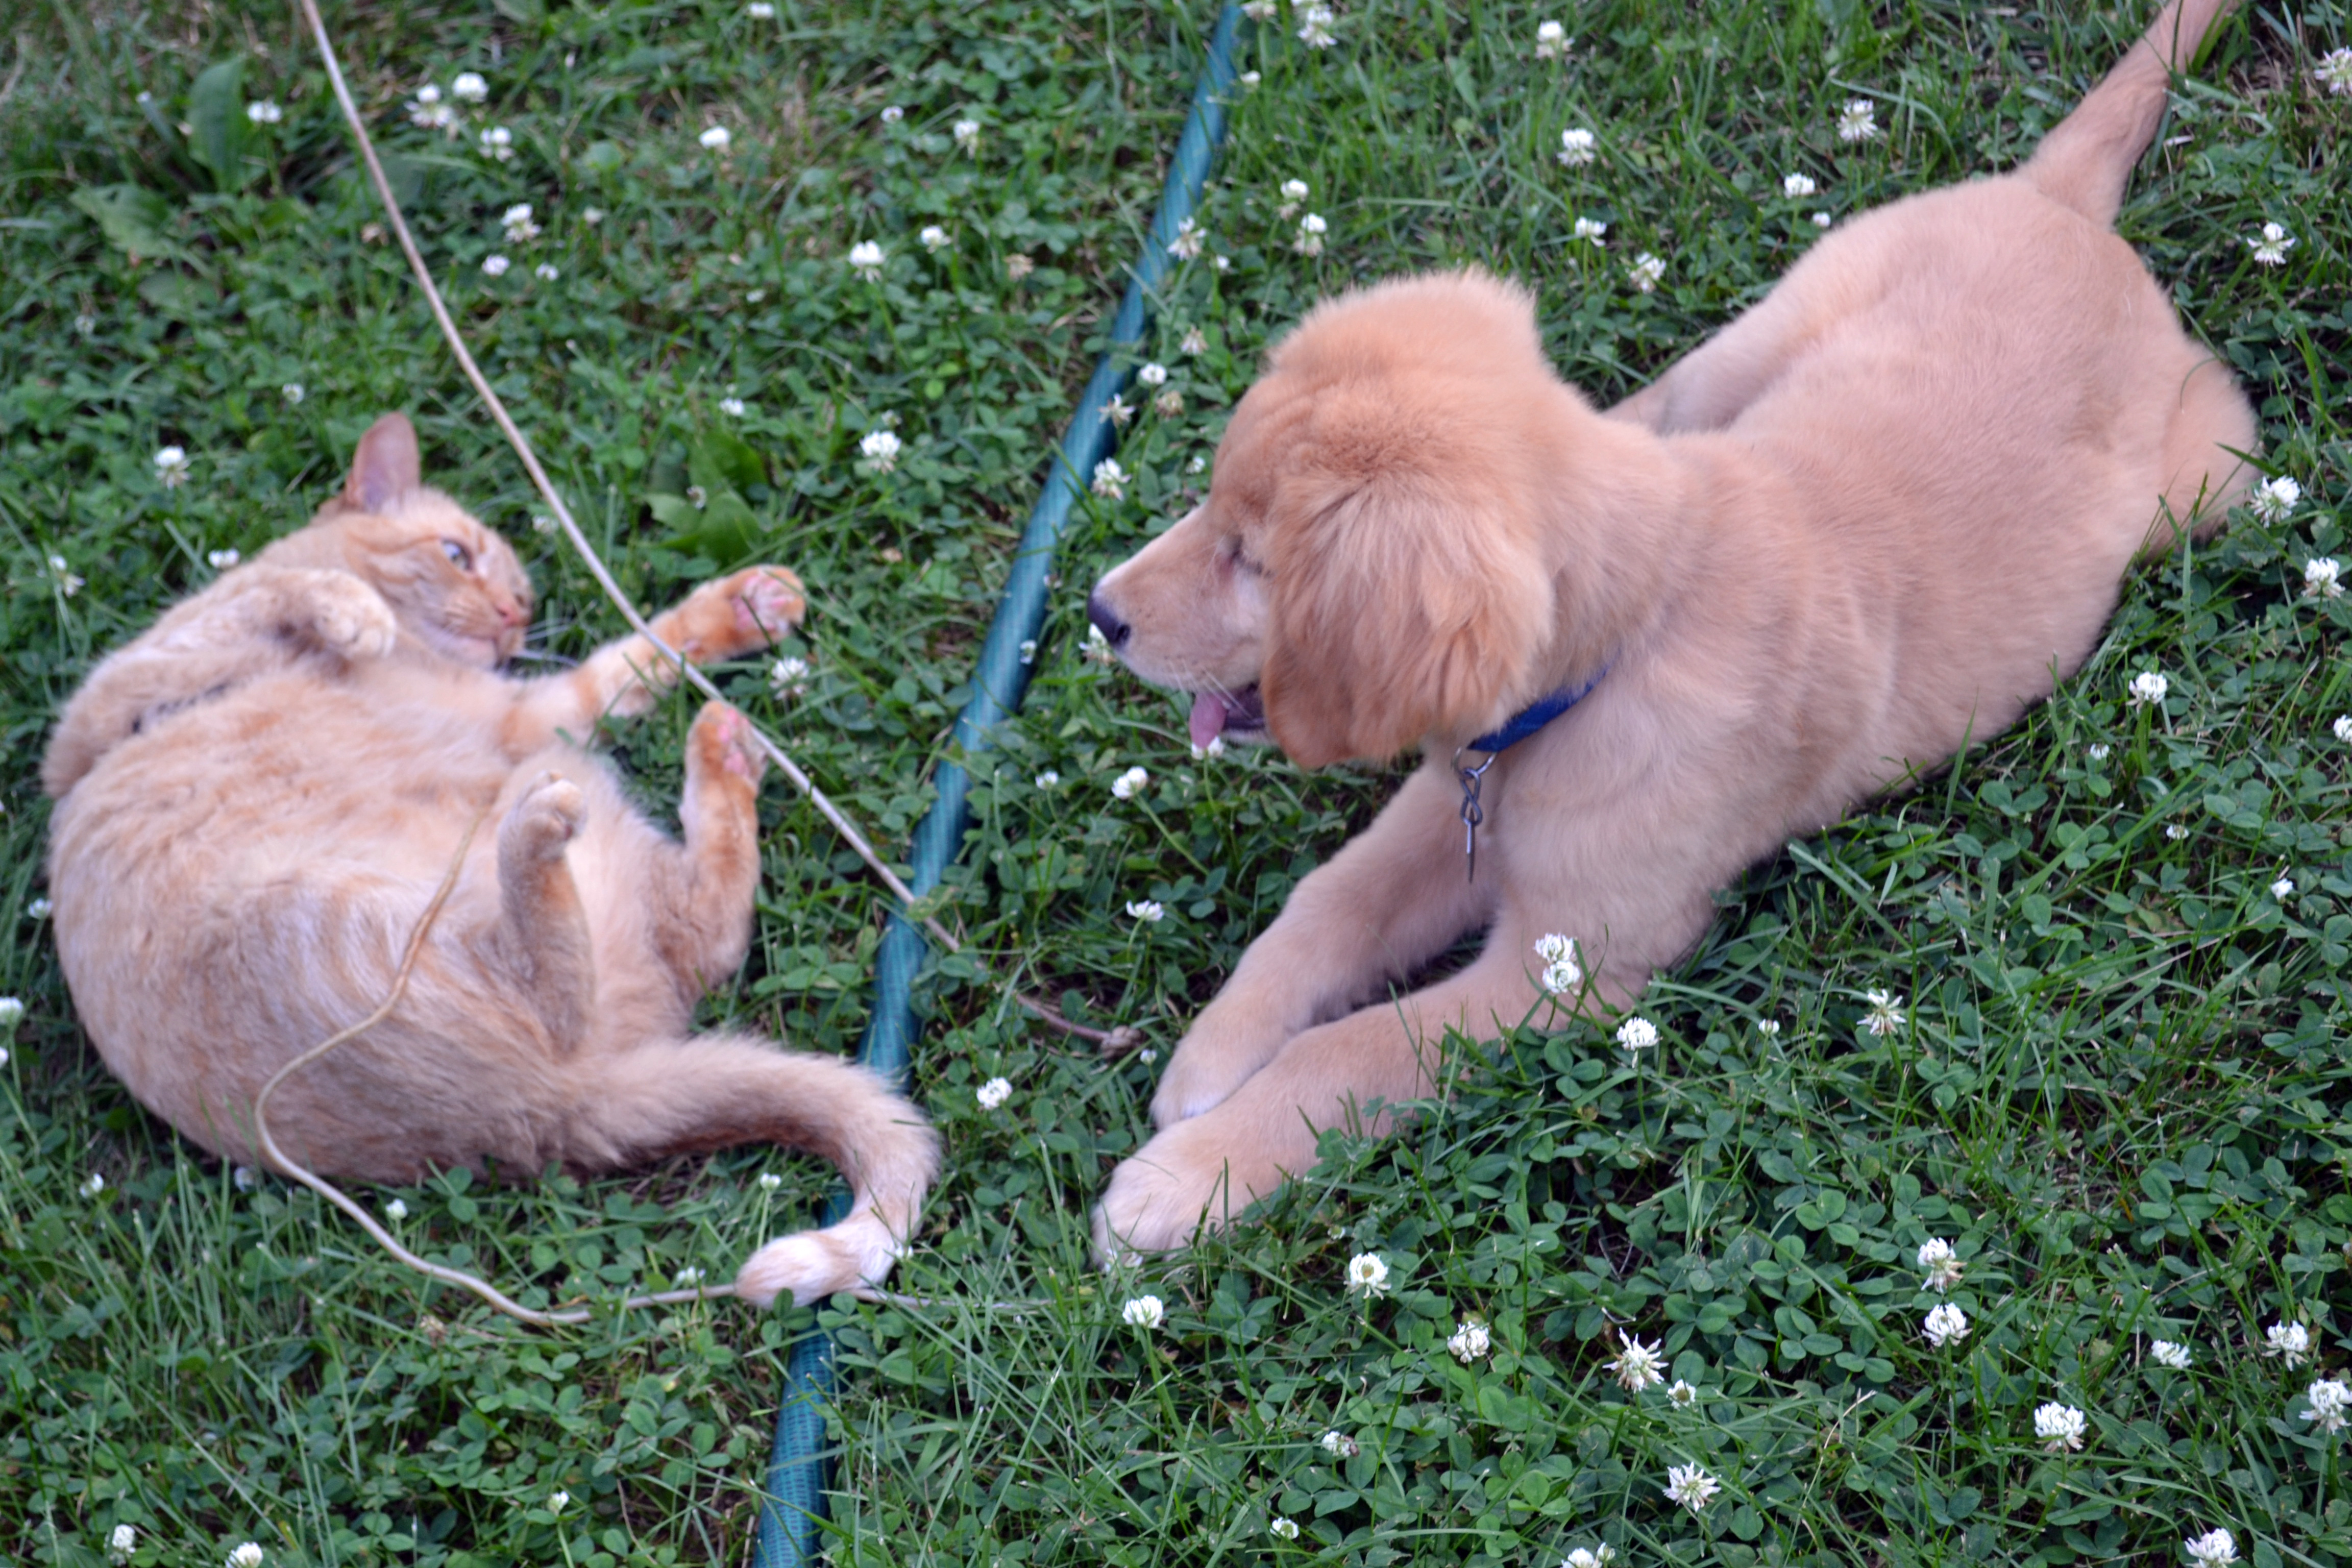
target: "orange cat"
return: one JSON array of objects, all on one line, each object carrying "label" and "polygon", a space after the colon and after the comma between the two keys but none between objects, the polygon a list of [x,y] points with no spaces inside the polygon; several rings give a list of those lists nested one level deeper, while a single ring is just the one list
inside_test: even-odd
[{"label": "orange cat", "polygon": [[[782,1053],[753,1037],[691,1034],[694,1004],[745,957],[760,868],[755,792],[764,763],[740,713],[718,701],[704,707],[688,737],[681,847],[636,813],[611,766],[581,748],[601,715],[641,713],[674,678],[642,637],[622,639],[562,675],[519,680],[496,672],[522,641],[531,589],[509,546],[440,493],[421,485],[415,432],[395,414],[366,432],[342,497],[102,662],[68,706],[44,761],[43,784],[55,798],[49,871],[55,938],[76,1005],[99,1052],[142,1101],[207,1150],[254,1163],[253,1097],[280,1065],[374,1009],[469,823],[488,814],[400,1005],[388,1020],[289,1079],[271,1099],[271,1130],[287,1153],[322,1173],[405,1184],[437,1167],[606,1170],[675,1152],[765,1139],[824,1154],[848,1174],[856,1201],[840,1225],[770,1242],[742,1266],[738,1289],[761,1306],[786,1289],[802,1301],[882,1278],[912,1228],[938,1161],[937,1139],[916,1109],[863,1068],[827,1056]],[[804,611],[795,576],[758,566],[706,585],[652,624],[662,639],[696,662],[758,650]]]}]

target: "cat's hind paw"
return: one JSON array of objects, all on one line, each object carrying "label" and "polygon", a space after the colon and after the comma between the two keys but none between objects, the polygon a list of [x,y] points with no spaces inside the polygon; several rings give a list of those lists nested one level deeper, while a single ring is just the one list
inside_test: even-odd
[{"label": "cat's hind paw", "polygon": [[768,759],[761,745],[750,719],[724,701],[713,700],[706,704],[698,717],[689,739],[690,759],[698,770],[717,770],[745,778],[756,787],[764,773]]},{"label": "cat's hind paw", "polygon": [[551,771],[541,772],[510,810],[500,831],[501,846],[512,845],[533,859],[550,860],[561,858],[584,821],[585,801],[579,785]]}]

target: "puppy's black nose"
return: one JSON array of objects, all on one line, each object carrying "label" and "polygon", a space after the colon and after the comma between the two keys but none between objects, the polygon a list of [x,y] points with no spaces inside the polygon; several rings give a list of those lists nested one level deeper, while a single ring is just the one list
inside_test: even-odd
[{"label": "puppy's black nose", "polygon": [[1087,603],[1088,619],[1101,631],[1112,648],[1121,648],[1130,635],[1132,627],[1114,612],[1098,589],[1090,594]]}]

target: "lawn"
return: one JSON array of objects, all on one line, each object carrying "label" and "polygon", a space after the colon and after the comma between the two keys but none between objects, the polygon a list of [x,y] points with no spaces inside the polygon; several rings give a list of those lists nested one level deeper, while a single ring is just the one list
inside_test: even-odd
[{"label": "lawn", "polygon": [[[1166,287],[1118,457],[1131,480],[1073,522],[1024,715],[972,766],[976,827],[946,907],[969,945],[925,975],[912,1089],[948,1136],[948,1172],[898,1284],[928,1304],[751,1311],[728,1301],[532,1332],[406,1273],[299,1190],[220,1167],[137,1109],[81,1040],[41,919],[39,754],[55,711],[91,661],[324,499],[375,414],[409,411],[437,480],[519,542],[543,595],[533,658],[574,658],[619,628],[436,341],[287,6],[57,3],[22,16],[0,79],[0,725],[6,732],[0,994],[22,999],[0,1085],[0,1550],[25,1563],[98,1564],[124,1524],[133,1563],[217,1566],[247,1541],[275,1564],[740,1562],[747,1556],[786,1346],[822,1317],[842,1346],[832,1557],[838,1563],[1551,1563],[1606,1545],[1622,1563],[2188,1563],[2182,1542],[2220,1528],[2261,1568],[2352,1561],[2352,1502],[2328,1393],[2352,1350],[2348,997],[2352,601],[2306,591],[2306,562],[2342,552],[2352,104],[2314,73],[2352,34],[2341,3],[2245,12],[2187,82],[2120,225],[2262,408],[2263,468],[2299,491],[2138,574],[2092,661],[2017,730],[1748,874],[1698,950],[1642,1000],[1660,1043],[1626,1051],[1611,1018],[1460,1053],[1457,1086],[1391,1143],[1328,1139],[1323,1166],[1230,1235],[1117,1276],[1092,1268],[1085,1217],[1185,1023],[1299,878],[1378,807],[1390,773],[1302,773],[1269,752],[1191,759],[1178,703],[1084,656],[1084,585],[1189,505],[1260,353],[1319,296],[1403,269],[1476,261],[1534,285],[1555,362],[1599,399],[1622,396],[1765,290],[1830,219],[2019,159],[2146,18],[1946,5],[1349,3],[1327,22],[1286,5],[1250,31],[1197,256]],[[392,4],[330,11],[353,84],[472,345],[628,590],[650,605],[753,554],[801,571],[814,603],[790,682],[751,662],[717,677],[896,858],[919,816],[1020,528],[1139,249],[1215,13],[1206,6]],[[814,1161],[752,1148],[606,1180],[368,1191],[414,1246],[543,1302],[614,1300],[801,1225],[835,1180]],[[817,1050],[855,1048],[887,900],[816,815],[775,781],[754,954],[709,1014]],[[649,806],[669,809],[690,702],[613,734]],[[1147,1042],[1114,1063],[1013,1005],[1016,986]],[[1659,1349],[1660,1384],[1622,1387],[1620,1332]],[[1687,1465],[1720,1489],[1696,1512],[1662,1495]],[[1929,1289],[1928,1242],[1950,1242],[1961,1278]],[[1385,1264],[1383,1294],[1348,1289],[1358,1254]],[[2295,240],[2274,267],[2253,251],[2265,222]],[[1859,98],[1877,134],[1837,134]]]}]

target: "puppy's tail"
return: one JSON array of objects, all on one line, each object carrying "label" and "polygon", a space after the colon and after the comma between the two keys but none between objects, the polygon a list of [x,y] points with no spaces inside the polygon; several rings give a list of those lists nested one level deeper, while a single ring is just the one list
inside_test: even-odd
[{"label": "puppy's tail", "polygon": [[2164,110],[2171,73],[2189,67],[2212,26],[2231,8],[2236,0],[2167,0],[2150,27],[2072,113],[2051,131],[2021,172],[2024,177],[2046,195],[2104,225],[2113,223],[2133,168],[2154,136]]},{"label": "puppy's tail", "polygon": [[853,1207],[838,1224],[771,1240],[744,1263],[735,1282],[740,1297],[763,1308],[784,1291],[803,1304],[883,1279],[912,1234],[940,1161],[940,1142],[919,1110],[864,1067],[821,1054],[785,1051],[750,1037],[702,1036],[689,1040],[638,1047],[610,1059],[584,1097],[572,1156],[579,1164],[609,1167],[674,1153],[765,1141],[817,1153],[838,1166],[852,1185]]}]

